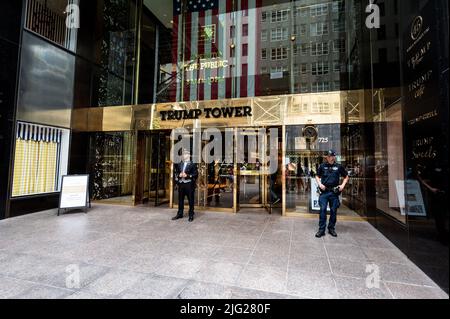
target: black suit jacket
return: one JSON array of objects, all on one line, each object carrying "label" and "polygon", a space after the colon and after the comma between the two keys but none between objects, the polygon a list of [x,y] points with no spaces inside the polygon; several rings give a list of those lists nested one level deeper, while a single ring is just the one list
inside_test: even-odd
[{"label": "black suit jacket", "polygon": [[[188,162],[185,172],[188,176],[187,179],[191,179],[195,184],[195,182],[198,176],[198,170],[197,165],[191,162]],[[181,180],[179,176],[183,170],[183,166],[184,164],[185,163],[181,162],[179,163],[174,165],[175,176],[175,182],[178,184],[180,180]]]}]

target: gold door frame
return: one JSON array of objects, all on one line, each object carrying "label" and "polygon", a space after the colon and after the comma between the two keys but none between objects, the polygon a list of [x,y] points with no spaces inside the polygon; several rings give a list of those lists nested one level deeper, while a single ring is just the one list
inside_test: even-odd
[{"label": "gold door frame", "polygon": [[[259,186],[260,190],[259,194],[260,198],[260,204],[240,204],[240,200],[236,199],[239,205],[239,209],[242,205],[243,208],[265,208],[264,196],[263,195],[264,189],[263,180],[264,172],[265,164],[264,166],[265,160],[265,147],[266,135],[264,135],[263,140],[261,144],[257,141],[258,148],[262,144],[262,151],[257,151],[258,154],[261,153],[263,157],[260,159],[262,164],[261,168],[257,174],[255,174],[255,171],[248,171],[249,174],[244,176],[259,176]],[[240,186],[240,180],[241,176],[241,171],[238,166],[237,172],[238,182]],[[251,128],[257,130],[262,129],[267,129],[264,127],[253,127]],[[235,128],[236,132],[236,138],[238,137],[237,132],[242,127],[237,127],[239,128]],[[236,146],[235,153],[236,157],[238,151]],[[239,190],[236,196],[240,195],[240,188]],[[236,159],[236,166],[238,164]]]},{"label": "gold door frame", "polygon": [[[218,128],[241,127],[257,128],[262,127],[282,127],[282,139],[281,154],[283,159],[286,155],[286,125],[304,125],[311,124],[315,125],[335,123],[351,123],[366,122],[365,107],[371,97],[371,92],[367,90],[354,90],[352,91],[339,91],[331,92],[283,95],[203,101],[180,102],[123,106],[103,107],[77,108],[72,111],[72,123],[71,127],[74,132],[107,132],[128,131],[135,132],[143,130],[171,130],[180,127],[180,121],[162,121],[160,111],[181,110],[190,110],[212,108],[248,106],[252,108],[252,116],[233,118],[202,118],[195,120],[183,120],[181,126],[188,129],[200,126],[203,128],[214,127]],[[301,105],[312,104],[326,102],[334,105],[338,104],[339,108],[332,107],[328,114],[315,113],[312,108],[303,109]],[[225,210],[237,213],[240,207],[237,198],[238,185],[236,176],[238,167],[235,160],[234,167],[233,208]],[[282,165],[281,170],[283,175],[282,182],[282,214],[286,217],[286,167]],[[170,196],[170,206],[174,208],[173,187],[173,181],[171,177],[170,182],[171,189]],[[267,189],[263,187],[265,201],[267,201]],[[173,176],[173,165],[171,165],[171,176]],[[389,91],[381,92],[389,96]],[[218,211],[223,209],[213,208]]]},{"label": "gold door frame", "polygon": [[[199,211],[211,210],[220,212],[233,213],[238,213],[237,194],[236,190],[237,188],[236,180],[237,182],[236,174],[237,170],[236,157],[236,152],[237,148],[235,141],[233,141],[233,146],[234,150],[233,155],[233,203],[231,208],[215,207],[211,207],[207,206],[208,192],[208,179],[207,170],[205,170],[205,174],[200,174],[197,180],[196,190],[196,202],[195,209]],[[176,163],[171,163],[171,182],[169,207],[176,209],[178,208],[178,204],[174,202],[174,196],[175,188],[173,175],[174,173],[174,164]],[[197,153],[202,155],[203,141],[198,145]],[[233,128],[234,132],[234,140],[236,140],[237,132],[237,128]],[[201,173],[201,167],[205,164],[201,161],[199,168],[199,173]],[[171,153],[173,150],[173,142],[171,142]],[[202,181],[205,186],[203,187],[199,186]],[[195,146],[194,142],[192,146]]]},{"label": "gold door frame", "polygon": [[[237,161],[237,148],[238,130],[243,127],[234,127],[233,130],[234,139],[233,144],[233,203],[232,208],[211,207],[207,206],[208,188],[197,185],[196,200],[197,205],[195,205],[195,210],[213,210],[215,211],[232,213],[237,214],[241,209],[241,205],[239,199],[239,184],[240,173]],[[268,209],[268,200],[267,189],[268,185],[266,171],[267,173],[267,145],[268,141],[266,133],[263,137],[263,141],[261,144],[263,148],[262,152],[263,156],[261,160],[263,164],[261,168],[259,176],[260,182],[260,189],[261,204],[245,204],[245,208],[259,208]],[[174,203],[174,179],[170,178],[170,199],[169,204],[170,208],[178,208],[178,204]],[[198,177],[198,183],[202,179],[204,184],[207,185],[207,172],[205,169],[205,173]],[[171,164],[171,175],[173,178],[174,170],[174,163]],[[202,144],[199,144],[200,150],[196,150],[201,153]],[[265,127],[258,127],[257,129],[268,129]],[[171,151],[174,149],[171,146]],[[199,163],[202,165],[205,163]]]}]

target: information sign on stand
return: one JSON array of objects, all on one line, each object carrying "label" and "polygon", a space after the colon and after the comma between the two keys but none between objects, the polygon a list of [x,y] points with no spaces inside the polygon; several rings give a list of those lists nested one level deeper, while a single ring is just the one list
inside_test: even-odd
[{"label": "information sign on stand", "polygon": [[87,214],[87,209],[91,207],[88,188],[89,182],[89,175],[67,175],[62,177],[62,184],[58,212],[59,217],[61,210],[76,209],[83,209]]}]

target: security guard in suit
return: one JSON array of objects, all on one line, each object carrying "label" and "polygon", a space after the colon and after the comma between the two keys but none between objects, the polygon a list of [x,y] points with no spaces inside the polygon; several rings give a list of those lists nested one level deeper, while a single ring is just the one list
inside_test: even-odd
[{"label": "security guard in suit", "polygon": [[[326,162],[320,165],[316,176],[316,180],[319,186],[318,190],[320,194],[319,200],[320,212],[319,230],[316,235],[317,239],[325,236],[325,233],[327,221],[327,207],[330,206],[330,217],[328,225],[328,233],[334,237],[338,237],[335,229],[337,218],[337,211],[340,206],[340,201],[339,197],[349,180],[348,174],[344,167],[336,162],[336,151],[331,150],[326,153]],[[344,179],[342,184],[339,183],[342,176]]]},{"label": "security guard in suit", "polygon": [[198,170],[197,165],[190,160],[190,152],[184,149],[182,156],[182,161],[175,165],[174,169],[175,173],[175,182],[177,183],[179,192],[179,202],[178,211],[176,216],[171,219],[176,220],[183,218],[184,212],[184,200],[187,196],[189,203],[189,222],[193,222],[194,218],[194,212],[195,192],[196,180],[198,176]]}]

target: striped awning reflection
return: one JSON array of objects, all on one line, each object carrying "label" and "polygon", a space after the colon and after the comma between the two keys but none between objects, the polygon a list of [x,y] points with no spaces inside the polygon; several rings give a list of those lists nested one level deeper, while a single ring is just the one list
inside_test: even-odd
[{"label": "striped awning reflection", "polygon": [[29,123],[17,122],[17,131],[16,135],[17,139],[26,140],[30,140],[39,142],[40,141],[48,142],[61,143],[62,135],[63,132],[62,129],[35,124]]}]

